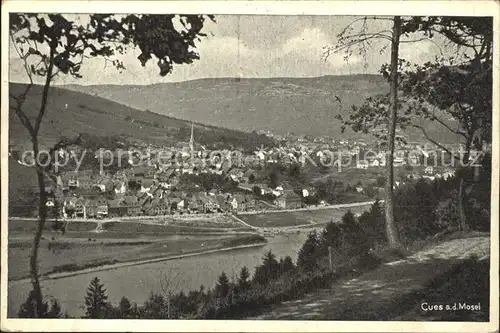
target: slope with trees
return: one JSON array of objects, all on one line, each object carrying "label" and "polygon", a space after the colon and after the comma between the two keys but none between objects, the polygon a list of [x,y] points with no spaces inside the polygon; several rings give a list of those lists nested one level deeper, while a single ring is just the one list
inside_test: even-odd
[{"label": "slope with trees", "polygon": [[[431,40],[436,35],[442,36],[459,51],[456,56],[446,59],[437,58],[435,62],[428,62],[424,64],[411,64],[392,52],[391,64],[382,66],[381,72],[391,83],[391,90],[389,94],[381,94],[367,99],[360,107],[353,106],[353,113],[346,117],[338,115],[342,123],[356,132],[371,133],[388,146],[389,156],[394,144],[396,126],[405,131],[418,129],[426,140],[447,152],[452,159],[457,160],[463,167],[468,167],[471,148],[481,151],[491,140],[492,56],[492,47],[493,27],[491,18],[441,17],[407,17],[396,20],[396,16],[393,21],[399,25],[398,35],[410,36],[414,34],[423,36],[420,40],[424,39]],[[352,33],[348,28],[341,33],[340,46],[329,50],[347,50],[347,58],[351,55],[353,46],[360,46],[361,54],[365,54],[370,40],[381,38],[392,40],[392,50],[395,51],[395,30],[391,37],[380,33],[369,34],[364,24],[359,33]],[[397,229],[392,206],[393,170],[391,160],[387,160],[386,197],[386,212],[387,234],[391,240]],[[465,147],[464,152],[451,151],[444,142],[429,133],[427,129],[430,122],[441,127],[442,132],[462,138]],[[458,193],[458,202],[460,214],[460,228],[464,231],[467,227],[465,206],[465,194],[472,192],[472,186],[466,184],[462,176]],[[479,180],[479,168],[475,167],[476,177]],[[387,18],[365,18],[356,20],[383,19]],[[378,127],[386,130],[381,132],[375,131]],[[394,98],[399,90],[400,98]],[[448,121],[454,119],[456,126]],[[458,171],[460,176],[465,171]],[[399,86],[395,80],[400,80]]]}]

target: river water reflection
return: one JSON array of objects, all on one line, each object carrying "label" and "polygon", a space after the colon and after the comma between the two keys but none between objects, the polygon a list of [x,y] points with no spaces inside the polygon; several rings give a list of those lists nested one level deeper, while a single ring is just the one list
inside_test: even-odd
[{"label": "river water reflection", "polygon": [[[55,297],[70,316],[82,316],[84,312],[83,308],[86,289],[92,278],[97,276],[104,285],[107,290],[108,299],[116,305],[122,296],[126,296],[130,301],[142,305],[151,292],[160,293],[161,287],[159,280],[162,274],[171,274],[168,272],[175,271],[179,276],[178,291],[182,290],[187,291],[197,289],[203,284],[206,289],[214,286],[218,276],[224,270],[230,279],[238,274],[242,266],[247,266],[253,274],[254,267],[260,264],[264,253],[271,250],[278,258],[290,255],[295,262],[297,253],[307,236],[308,231],[304,230],[297,234],[278,235],[268,239],[269,243],[262,247],[240,249],[154,263],[125,267],[113,270],[96,272],[68,277],[54,280],[41,281],[45,297]],[[8,289],[8,317],[16,316],[20,304],[25,301],[31,288],[29,282],[13,282]]]}]

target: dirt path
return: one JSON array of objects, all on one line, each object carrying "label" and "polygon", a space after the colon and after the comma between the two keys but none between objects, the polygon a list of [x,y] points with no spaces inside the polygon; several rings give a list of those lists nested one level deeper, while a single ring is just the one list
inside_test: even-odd
[{"label": "dirt path", "polygon": [[231,217],[236,221],[246,227],[250,228],[254,230],[259,230],[259,228],[253,226],[247,223],[243,220],[239,218],[233,214],[231,214]]},{"label": "dirt path", "polygon": [[476,256],[481,260],[489,259],[490,247],[490,240],[489,235],[450,240],[417,253],[403,260],[387,263],[373,271],[368,272],[357,278],[338,283],[330,289],[322,290],[306,296],[301,300],[286,302],[266,313],[253,319],[296,320],[391,320],[394,316],[388,307],[396,300],[422,289],[436,277],[440,276],[448,271],[456,264],[471,256]]},{"label": "dirt path", "polygon": [[[287,209],[273,209],[258,211],[249,211],[239,212],[238,215],[247,215],[264,214],[281,213],[292,212],[311,211],[324,210],[335,209],[350,208],[368,206],[372,205],[376,201],[372,200],[371,201],[359,202],[347,203],[343,204],[339,204],[320,206],[311,206],[303,208]],[[379,200],[380,204],[384,202],[384,200]]]}]

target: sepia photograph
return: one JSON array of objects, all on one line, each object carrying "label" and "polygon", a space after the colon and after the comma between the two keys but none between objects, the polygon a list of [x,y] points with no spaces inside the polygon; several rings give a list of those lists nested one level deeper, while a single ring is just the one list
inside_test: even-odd
[{"label": "sepia photograph", "polygon": [[1,179],[2,217],[1,306],[2,330],[197,331],[470,331],[481,332],[498,331],[498,162],[498,41],[500,5],[493,2],[463,2],[464,9],[446,2],[412,4],[365,2],[366,7],[343,1],[344,7],[328,2],[160,2],[156,3],[118,2],[13,2],[2,3],[2,56]]}]

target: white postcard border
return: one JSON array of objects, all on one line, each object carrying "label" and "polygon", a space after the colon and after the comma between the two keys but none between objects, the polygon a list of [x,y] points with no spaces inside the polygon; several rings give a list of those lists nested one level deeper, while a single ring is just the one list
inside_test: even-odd
[{"label": "white postcard border", "polygon": [[1,279],[1,308],[0,315],[1,329],[7,331],[117,331],[158,332],[162,331],[183,332],[203,331],[212,332],[331,332],[338,331],[361,332],[404,332],[408,331],[457,332],[481,332],[498,331],[499,313],[498,253],[499,237],[499,136],[500,132],[499,113],[499,30],[500,4],[493,1],[140,1],[8,1],[2,2],[2,41],[8,41],[8,12],[57,12],[80,13],[108,12],[117,13],[151,13],[158,12],[226,14],[291,15],[437,15],[494,16],[493,125],[493,157],[491,233],[490,323],[436,322],[374,322],[352,321],[268,321],[246,320],[241,321],[193,320],[117,320],[65,319],[7,319],[7,255],[8,169],[8,74],[9,70],[8,55],[8,43],[2,43],[1,136]]}]

